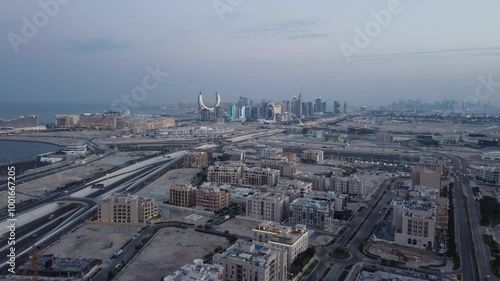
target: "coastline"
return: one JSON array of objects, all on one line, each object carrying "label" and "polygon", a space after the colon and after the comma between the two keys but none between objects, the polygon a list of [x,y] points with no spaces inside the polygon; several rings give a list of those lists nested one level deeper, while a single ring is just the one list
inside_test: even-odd
[{"label": "coastline", "polygon": [[[25,169],[29,167],[45,166],[45,163],[38,161],[38,156],[45,153],[51,153],[59,150],[63,147],[58,144],[45,141],[27,140],[17,139],[7,138],[9,139],[0,138],[0,144],[3,142],[7,142],[16,143],[14,142],[36,143],[46,145],[54,146],[54,149],[51,151],[38,153],[34,153],[34,155],[29,155],[22,158],[9,161],[8,160],[4,161],[0,160],[0,168],[7,166],[13,165],[25,168]],[[1,172],[0,176],[2,176]]]}]

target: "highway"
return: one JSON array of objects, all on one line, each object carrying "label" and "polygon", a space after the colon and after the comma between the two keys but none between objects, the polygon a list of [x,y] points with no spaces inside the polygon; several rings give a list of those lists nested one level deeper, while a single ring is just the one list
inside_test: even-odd
[{"label": "highway", "polygon": [[[16,262],[18,266],[26,262],[31,252],[31,246],[35,245],[41,250],[45,249],[53,243],[62,238],[67,233],[81,224],[94,213],[97,207],[97,203],[103,198],[114,192],[128,191],[133,193],[142,187],[145,183],[162,175],[172,167],[178,163],[184,157],[180,156],[167,161],[146,166],[143,168],[135,171],[125,178],[107,188],[99,190],[92,194],[93,198],[77,198],[68,196],[57,198],[57,201],[62,202],[80,203],[85,206],[69,217],[68,210],[62,208],[55,212],[58,216],[49,221],[49,214],[16,230],[16,240],[20,241],[28,239],[28,243],[16,249]],[[0,249],[0,274],[7,274],[6,253]],[[63,220],[59,220],[61,211],[63,214]],[[29,235],[22,236],[22,233],[29,233]],[[17,231],[23,231],[20,235]],[[53,197],[48,201],[53,201]]]},{"label": "highway", "polygon": [[[468,176],[463,176],[466,174],[467,162],[459,157],[452,156],[448,156],[452,161],[455,172],[454,197],[456,204],[455,210],[457,234],[457,243],[461,260],[461,270],[463,274],[463,280],[475,280],[474,267],[472,252],[472,245],[474,245],[475,254],[477,261],[480,278],[485,278],[486,274],[493,277],[489,264],[490,256],[489,248],[484,243],[482,236],[482,229],[480,225],[480,216],[479,212],[470,183]],[[469,215],[467,217],[466,208],[468,209]],[[467,222],[470,221],[470,229]],[[467,201],[463,198],[465,194]],[[470,235],[472,232],[472,238]]]}]

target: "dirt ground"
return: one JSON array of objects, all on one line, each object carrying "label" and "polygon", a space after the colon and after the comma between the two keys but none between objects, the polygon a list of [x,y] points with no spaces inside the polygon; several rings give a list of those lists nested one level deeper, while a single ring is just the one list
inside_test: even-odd
[{"label": "dirt ground", "polygon": [[397,251],[403,255],[407,258],[406,265],[410,267],[417,268],[421,266],[436,265],[442,264],[442,258],[438,257],[434,252],[430,251],[411,248],[390,244],[379,242],[375,242],[371,241],[367,246],[368,252],[386,259],[399,261],[400,260],[397,254]]},{"label": "dirt ground", "polygon": [[192,263],[194,259],[203,258],[203,256],[212,251],[218,246],[225,248],[229,245],[227,239],[223,237],[196,232],[192,229],[162,228],[156,235],[134,260],[127,266],[122,271],[116,280],[121,281],[150,280],[160,280],[165,276],[173,273],[185,264]]},{"label": "dirt ground", "polygon": [[55,190],[59,187],[71,182],[78,181],[89,178],[101,171],[106,171],[123,164],[130,160],[137,159],[137,156],[130,156],[129,152],[121,152],[112,156],[99,160],[80,166],[58,173],[48,176],[23,184],[19,184],[16,189],[27,194],[37,196],[42,196],[47,192],[51,190]]},{"label": "dirt ground", "polygon": [[249,220],[238,218],[234,218],[227,221],[220,225],[220,229],[223,231],[228,230],[229,232],[230,233],[244,236],[248,237],[252,237],[253,233],[252,234],[252,229],[258,226],[261,223],[258,221]]},{"label": "dirt ground", "polygon": [[169,198],[169,188],[177,184],[182,184],[191,183],[196,174],[200,171],[200,169],[194,168],[182,168],[180,169],[175,169],[168,172],[139,191],[136,195],[144,197],[153,198],[157,201],[161,201],[165,200]]},{"label": "dirt ground", "polygon": [[53,254],[59,257],[85,258],[89,258],[105,260],[111,257],[111,255],[122,247],[125,242],[139,231],[143,226],[138,226],[114,225],[108,224],[86,223],[45,251],[42,254]]}]

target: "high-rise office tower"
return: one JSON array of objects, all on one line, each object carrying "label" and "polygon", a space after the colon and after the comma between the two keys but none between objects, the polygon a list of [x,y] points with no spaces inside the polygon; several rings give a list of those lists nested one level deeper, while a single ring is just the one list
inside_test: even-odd
[{"label": "high-rise office tower", "polygon": [[347,102],[344,102],[343,113],[346,114],[347,114]]},{"label": "high-rise office tower", "polygon": [[339,114],[340,112],[340,103],[338,101],[334,101],[334,114]]},{"label": "high-rise office tower", "polygon": [[298,111],[296,115],[300,118],[303,116],[303,104],[302,106],[303,102],[302,95],[300,92],[297,103],[297,111]]},{"label": "high-rise office tower", "polygon": [[326,105],[327,105],[326,101],[324,102],[322,102],[321,105],[321,112],[324,113],[326,112]]},{"label": "high-rise office tower", "polygon": [[316,97],[314,103],[314,112],[321,112],[321,106],[322,100],[321,102],[321,97]]}]

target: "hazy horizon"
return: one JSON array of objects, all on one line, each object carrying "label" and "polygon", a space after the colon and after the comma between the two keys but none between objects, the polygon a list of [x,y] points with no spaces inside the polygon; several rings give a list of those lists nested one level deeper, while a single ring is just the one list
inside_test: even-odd
[{"label": "hazy horizon", "polygon": [[[180,101],[195,101],[200,90],[205,94],[207,102],[211,104],[215,90],[221,94],[224,102],[236,102],[241,95],[255,100],[270,99],[278,101],[302,94],[306,101],[320,96],[331,105],[335,99],[353,105],[365,104],[376,106],[403,99],[419,99],[425,102],[453,99],[459,102],[474,94],[479,83],[478,78],[492,76],[494,81],[500,81],[500,36],[495,36],[500,19],[496,14],[500,7],[500,1],[487,0],[478,5],[448,0],[438,2],[424,1],[399,1],[399,11],[379,33],[348,62],[340,47],[342,43],[354,45],[355,27],[363,28],[375,18],[370,11],[386,10],[391,0],[362,3],[319,1],[313,4],[299,1],[248,1],[242,0],[221,15],[214,7],[214,3],[228,3],[227,0],[205,1],[195,4],[178,1],[149,1],[147,5],[138,1],[66,1],[33,36],[13,48],[12,33],[22,37],[23,16],[33,23],[33,16],[44,9],[35,1],[6,0],[2,3],[4,7],[0,12],[0,32],[3,36],[0,46],[2,102],[94,102],[108,104],[142,83],[148,67],[170,73],[140,101],[145,104],[174,104]],[[481,102],[500,106],[499,87]]]}]

